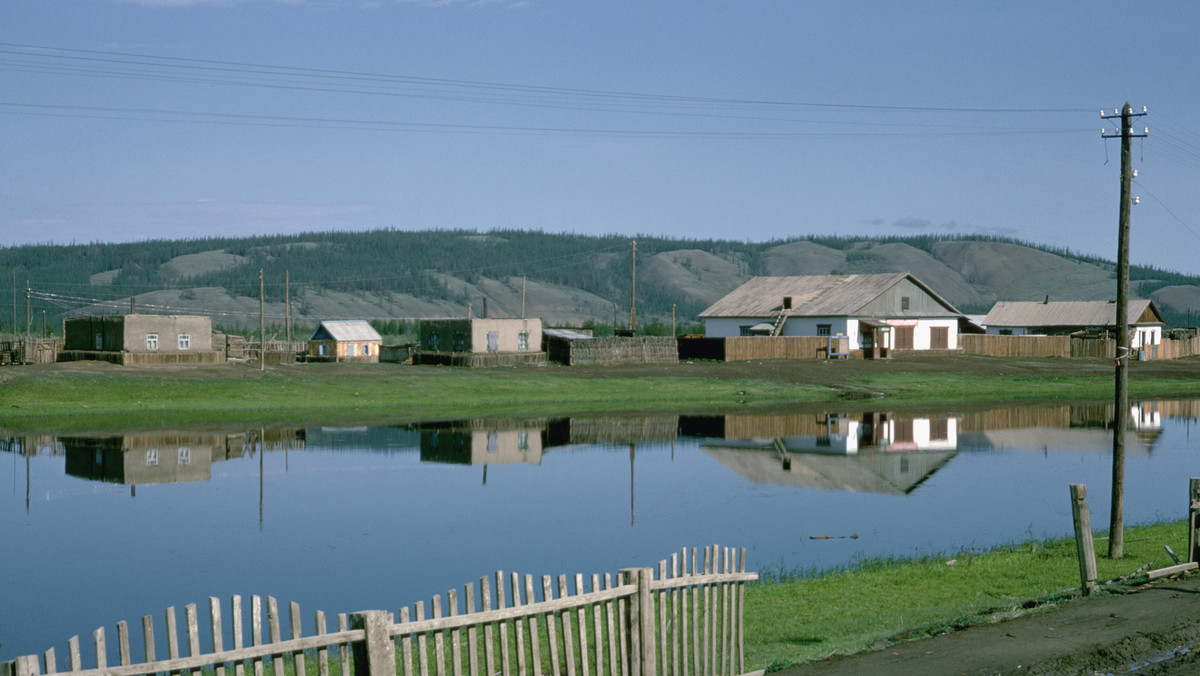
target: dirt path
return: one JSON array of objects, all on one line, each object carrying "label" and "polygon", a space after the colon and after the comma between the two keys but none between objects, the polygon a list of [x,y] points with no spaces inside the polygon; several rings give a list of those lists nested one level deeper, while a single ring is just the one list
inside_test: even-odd
[{"label": "dirt path", "polygon": [[1166,675],[1200,673],[1200,574],[1161,582],[1124,595],[1075,599],[1044,611],[1001,623],[979,626],[927,639],[895,644],[875,651],[825,660],[776,673],[788,676],[824,676],[858,674],[887,674],[891,676],[939,676],[945,674],[981,675],[986,674],[1111,674]]}]

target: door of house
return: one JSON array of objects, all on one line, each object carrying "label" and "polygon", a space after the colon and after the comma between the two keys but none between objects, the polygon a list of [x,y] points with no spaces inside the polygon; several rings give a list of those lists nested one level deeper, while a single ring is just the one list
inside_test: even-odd
[{"label": "door of house", "polygon": [[895,336],[895,349],[914,349],[914,327],[908,326],[898,326],[893,329]]},{"label": "door of house", "polygon": [[948,349],[949,345],[948,336],[948,327],[931,327],[930,330],[931,349]]}]

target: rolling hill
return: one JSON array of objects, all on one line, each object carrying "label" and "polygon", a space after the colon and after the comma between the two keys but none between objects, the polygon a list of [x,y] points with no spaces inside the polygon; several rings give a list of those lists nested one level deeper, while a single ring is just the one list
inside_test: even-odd
[{"label": "rolling hill", "polygon": [[[628,324],[633,267],[630,239],[521,231],[380,231],[357,233],[317,233],[236,239],[160,240],[125,244],[47,245],[0,248],[0,266],[14,272],[14,310],[11,319],[0,317],[1,326],[24,329],[23,284],[29,280],[30,320],[38,329],[43,318],[53,328],[68,314],[126,311],[131,306],[145,311],[210,314],[218,326],[236,329],[259,324],[259,273],[261,269],[267,322],[279,327],[287,316],[298,327],[311,327],[320,319],[351,318],[386,319],[461,316],[468,312],[493,316],[542,316],[549,324]],[[1007,239],[930,237],[866,239],[816,237],[761,243],[638,237],[636,285],[639,323],[669,320],[673,306],[680,323],[694,322],[699,311],[754,275],[782,275],[911,272],[964,313],[985,313],[997,300],[1095,300],[1115,297],[1115,264]],[[1153,298],[1173,326],[1189,322],[1191,308],[1200,309],[1200,278],[1136,266],[1131,272],[1131,296]]]}]

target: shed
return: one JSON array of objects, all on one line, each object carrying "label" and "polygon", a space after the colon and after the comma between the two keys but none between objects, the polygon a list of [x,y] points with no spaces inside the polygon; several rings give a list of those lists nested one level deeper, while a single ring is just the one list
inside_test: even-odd
[{"label": "shed", "polygon": [[366,320],[333,320],[321,322],[308,341],[307,361],[326,362],[346,362],[379,363],[382,344],[382,337]]}]

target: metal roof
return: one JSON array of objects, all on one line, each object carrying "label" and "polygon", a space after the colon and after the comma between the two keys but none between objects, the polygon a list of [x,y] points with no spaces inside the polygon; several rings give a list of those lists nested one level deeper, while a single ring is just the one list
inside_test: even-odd
[{"label": "metal roof", "polygon": [[382,337],[366,320],[333,320],[321,322],[309,340],[329,340],[353,342],[358,341],[381,341]]},{"label": "metal roof", "polygon": [[[1025,302],[1001,301],[994,306],[982,322],[989,327],[1015,327],[1026,328],[1049,327],[1116,327],[1116,301],[1069,301]],[[1127,315],[1131,325],[1152,325],[1165,323],[1151,300],[1130,300],[1127,306]]]},{"label": "metal roof", "polygon": [[832,317],[860,315],[860,309],[906,278],[952,312],[958,313],[951,305],[914,277],[907,273],[881,274],[827,275],[768,277],[754,277],[700,313],[699,317],[770,317],[779,313],[783,297],[790,297],[792,305],[790,316]]}]

